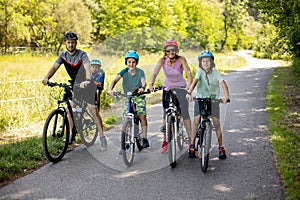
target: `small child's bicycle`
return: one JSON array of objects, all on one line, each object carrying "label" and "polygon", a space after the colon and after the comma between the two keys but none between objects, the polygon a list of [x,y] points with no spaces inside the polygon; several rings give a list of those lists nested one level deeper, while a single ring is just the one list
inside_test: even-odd
[{"label": "small child's bicycle", "polygon": [[[208,166],[210,149],[211,147],[212,132],[215,128],[212,117],[212,104],[215,103],[222,103],[222,99],[202,98],[192,98],[196,101],[199,101],[200,106],[199,110],[201,115],[200,122],[198,128],[196,138],[197,136],[198,140],[196,147],[196,151],[198,151],[200,155],[200,163],[202,172],[206,173]],[[230,102],[230,100],[227,101]]]},{"label": "small child's bicycle", "polygon": [[[57,100],[57,108],[52,111],[47,118],[44,125],[43,134],[43,147],[46,158],[51,162],[55,163],[60,161],[63,157],[67,150],[68,144],[72,142],[72,138],[75,138],[77,131],[80,135],[81,141],[84,145],[88,147],[94,144],[98,134],[98,130],[93,120],[92,116],[89,112],[87,108],[87,104],[84,98],[72,99],[76,106],[73,109],[69,100],[71,100],[73,96],[72,88],[71,84],[62,83],[48,82],[48,86],[53,87],[60,87],[64,89],[62,98]],[[70,138],[70,127],[67,115],[69,111],[74,125],[73,130],[73,134]],[[56,99],[58,98],[51,92],[51,96]]]},{"label": "small child's bicycle", "polygon": [[129,167],[133,164],[135,149],[135,143],[140,152],[143,148],[141,143],[142,141],[141,140],[142,132],[140,132],[139,127],[140,120],[137,114],[136,109],[136,104],[131,100],[135,97],[145,94],[147,94],[151,93],[149,89],[146,91],[138,94],[136,89],[134,92],[128,92],[127,94],[123,94],[120,92],[115,92],[113,93],[115,97],[123,96],[127,98],[128,98],[128,103],[127,110],[128,112],[122,117],[124,117],[124,121],[121,132],[121,151],[124,163]]}]

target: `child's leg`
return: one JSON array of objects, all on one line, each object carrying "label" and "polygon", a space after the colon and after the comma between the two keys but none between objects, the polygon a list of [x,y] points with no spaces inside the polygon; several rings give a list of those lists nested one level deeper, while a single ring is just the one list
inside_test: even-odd
[{"label": "child's leg", "polygon": [[188,137],[193,138],[192,128],[191,124],[191,120],[189,117],[188,119],[184,119],[183,122],[184,122],[184,126],[188,134]]},{"label": "child's leg", "polygon": [[200,115],[198,115],[194,117],[194,120],[192,128],[191,140],[191,144],[194,145],[195,143],[196,136],[200,120]]},{"label": "child's leg", "polygon": [[141,124],[143,136],[145,138],[147,138],[147,122],[146,115],[142,115],[144,114],[140,115],[139,114],[140,121],[141,119]]},{"label": "child's leg", "polygon": [[216,130],[216,134],[218,139],[218,143],[220,147],[223,146],[222,132],[220,124],[220,122],[219,118],[215,117],[213,117],[213,122],[215,126]]}]

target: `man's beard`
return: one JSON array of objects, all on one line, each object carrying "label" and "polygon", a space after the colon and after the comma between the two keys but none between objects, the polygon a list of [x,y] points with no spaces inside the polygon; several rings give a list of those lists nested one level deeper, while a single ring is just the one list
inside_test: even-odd
[{"label": "man's beard", "polygon": [[72,48],[72,52],[71,49],[67,47],[68,52],[72,53],[71,54],[75,52],[76,50],[76,48]]}]

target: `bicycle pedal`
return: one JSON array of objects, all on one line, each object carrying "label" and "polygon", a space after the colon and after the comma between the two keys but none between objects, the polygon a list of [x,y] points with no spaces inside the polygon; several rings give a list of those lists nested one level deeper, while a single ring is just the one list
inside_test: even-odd
[{"label": "bicycle pedal", "polygon": [[190,144],[190,140],[191,141],[189,137],[185,137],[187,138],[184,138],[184,141],[186,144]]}]

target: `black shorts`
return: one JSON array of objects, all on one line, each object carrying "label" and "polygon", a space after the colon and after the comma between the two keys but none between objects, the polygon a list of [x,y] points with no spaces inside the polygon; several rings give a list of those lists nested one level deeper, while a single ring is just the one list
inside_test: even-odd
[{"label": "black shorts", "polygon": [[[220,111],[219,102],[212,102],[211,107],[211,114],[213,117],[220,118]],[[194,117],[198,116],[200,113],[201,101],[195,101],[194,104]]]},{"label": "black shorts", "polygon": [[74,99],[81,101],[83,98],[88,104],[95,105],[95,97],[96,85],[92,82],[85,88],[74,87],[73,91],[74,91]]}]

